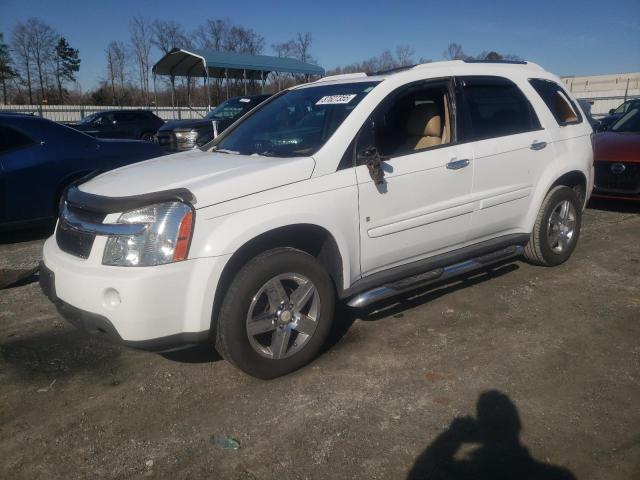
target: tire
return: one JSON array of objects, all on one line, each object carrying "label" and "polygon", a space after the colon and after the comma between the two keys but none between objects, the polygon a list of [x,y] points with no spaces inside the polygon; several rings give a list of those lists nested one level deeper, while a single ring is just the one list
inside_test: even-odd
[{"label": "tire", "polygon": [[331,330],[335,305],[335,289],[329,274],[313,256],[292,248],[276,248],[265,252],[251,259],[235,276],[225,294],[219,313],[216,336],[216,349],[224,358],[249,375],[263,379],[271,379],[294,371],[304,366],[318,355]]},{"label": "tire", "polygon": [[524,251],[526,259],[531,263],[543,266],[556,266],[565,262],[571,255],[577,244],[580,233],[582,214],[582,204],[578,195],[574,189],[561,185],[553,188],[548,192],[543,202],[535,222],[531,237]]}]

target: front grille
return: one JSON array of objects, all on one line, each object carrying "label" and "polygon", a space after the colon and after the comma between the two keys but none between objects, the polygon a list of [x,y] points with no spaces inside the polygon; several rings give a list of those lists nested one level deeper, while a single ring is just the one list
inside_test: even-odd
[{"label": "front grille", "polygon": [[[63,251],[72,255],[85,259],[89,257],[95,238],[94,234],[76,230],[69,227],[63,218],[61,217],[56,230],[56,241],[59,248]],[[65,208],[76,217],[90,223],[102,223],[105,217],[104,214],[75,207],[67,203]]]},{"label": "front grille", "polygon": [[611,171],[611,166],[616,163],[604,162],[595,162],[595,187],[597,191],[636,194],[640,194],[640,164],[628,163],[622,163],[625,168],[623,172],[619,173],[615,173]]},{"label": "front grille", "polygon": [[89,257],[95,238],[94,234],[83,232],[69,228],[62,219],[61,219],[56,230],[56,241],[59,248],[63,251],[72,255],[85,259]]}]

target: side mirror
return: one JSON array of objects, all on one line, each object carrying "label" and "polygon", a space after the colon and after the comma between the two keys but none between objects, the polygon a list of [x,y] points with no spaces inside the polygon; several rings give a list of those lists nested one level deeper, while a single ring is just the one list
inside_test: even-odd
[{"label": "side mirror", "polygon": [[374,146],[369,146],[357,153],[357,162],[360,164],[365,164],[369,171],[370,176],[376,185],[380,185],[384,183],[384,173],[382,163],[382,159],[376,147]]},{"label": "side mirror", "polygon": [[615,113],[615,109],[610,109],[609,111],[609,115],[613,115]]}]

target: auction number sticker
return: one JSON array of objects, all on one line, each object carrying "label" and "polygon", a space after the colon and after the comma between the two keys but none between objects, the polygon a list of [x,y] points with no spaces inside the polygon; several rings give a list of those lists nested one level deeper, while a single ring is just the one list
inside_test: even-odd
[{"label": "auction number sticker", "polygon": [[344,104],[348,104],[351,100],[357,96],[355,93],[350,95],[331,95],[322,97],[315,105],[327,105]]}]

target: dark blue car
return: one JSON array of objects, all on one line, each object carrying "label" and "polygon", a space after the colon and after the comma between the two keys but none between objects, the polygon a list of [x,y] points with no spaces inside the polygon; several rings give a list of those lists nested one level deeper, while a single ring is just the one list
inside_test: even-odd
[{"label": "dark blue car", "polygon": [[114,140],[98,139],[65,126],[39,117],[17,114],[0,113],[0,231],[48,222],[56,217],[59,198],[64,189],[71,183],[95,171],[105,171],[162,155],[161,147],[153,143],[134,140]]}]

